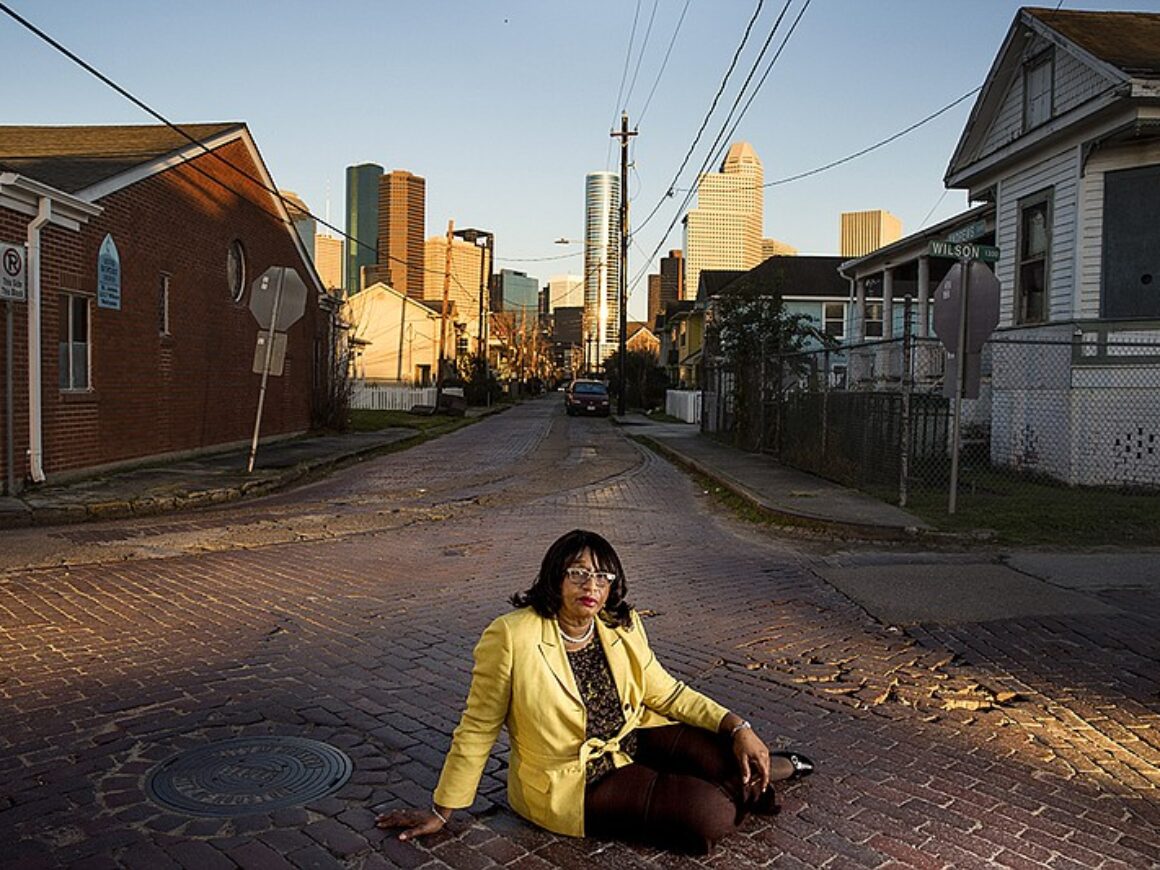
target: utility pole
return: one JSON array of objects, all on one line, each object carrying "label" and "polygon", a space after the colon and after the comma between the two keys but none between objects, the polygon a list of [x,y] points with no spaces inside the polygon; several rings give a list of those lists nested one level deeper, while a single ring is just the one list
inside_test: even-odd
[{"label": "utility pole", "polygon": [[448,314],[450,282],[450,271],[452,263],[452,248],[454,236],[454,221],[449,219],[446,239],[447,245],[446,251],[441,313],[437,378],[437,387],[441,391],[444,380],[444,373],[446,326]]},{"label": "utility pole", "polygon": [[629,242],[627,181],[628,171],[628,145],[630,137],[637,135],[637,131],[628,131],[628,114],[622,111],[620,131],[614,131],[609,135],[620,140],[621,150],[620,194],[620,228],[621,238],[619,284],[619,299],[618,390],[617,415],[623,417],[626,412],[626,395],[627,285],[627,267]]}]

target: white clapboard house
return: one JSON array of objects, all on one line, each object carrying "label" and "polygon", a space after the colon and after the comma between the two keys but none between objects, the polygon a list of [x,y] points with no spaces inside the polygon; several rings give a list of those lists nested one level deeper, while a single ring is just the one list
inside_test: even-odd
[{"label": "white clapboard house", "polygon": [[[867,321],[868,298],[897,295],[899,279],[914,281],[921,308],[950,263],[927,257],[928,240],[975,221],[986,227],[982,242],[1001,248],[995,271],[1001,286],[999,326],[985,355],[984,405],[971,416],[989,420],[991,463],[1044,474],[1073,485],[1160,486],[1160,14],[1021,8],[992,65],[948,166],[946,186],[966,189],[975,208],[956,219],[843,265],[842,270],[855,284],[856,324]],[[918,334],[925,333],[926,311],[921,311]],[[875,291],[884,284],[895,292]]]}]

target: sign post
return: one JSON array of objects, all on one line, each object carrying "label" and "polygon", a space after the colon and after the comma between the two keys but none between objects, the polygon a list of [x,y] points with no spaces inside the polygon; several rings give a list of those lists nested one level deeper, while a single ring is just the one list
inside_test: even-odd
[{"label": "sign post", "polygon": [[[255,461],[260,431],[260,426],[271,363],[276,346],[285,348],[285,330],[299,319],[305,311],[306,286],[293,268],[273,266],[265,271],[251,286],[250,310],[262,330],[267,331],[267,335],[259,335],[258,351],[265,343],[263,361],[260,370],[261,380],[259,397],[254,428],[246,473],[252,473]],[[281,373],[281,364],[279,360],[276,375]]]},{"label": "sign post", "polygon": [[5,423],[6,495],[15,495],[14,446],[13,352],[13,338],[14,302],[26,300],[26,260],[23,246],[0,244],[0,298],[5,299]]},{"label": "sign post", "polygon": [[[983,344],[998,321],[999,282],[988,268],[974,263],[979,260],[993,262],[999,258],[999,248],[963,242],[931,241],[929,248],[929,256],[957,258],[959,262],[954,266],[935,293],[935,329],[948,352],[948,375],[950,359],[954,360],[953,385],[949,396],[952,400],[951,462],[948,504],[948,514],[955,514],[957,507],[962,402],[969,383],[972,399],[978,396],[979,355]],[[972,276],[978,281],[978,299],[971,306]]]},{"label": "sign post", "polygon": [[959,469],[959,456],[961,444],[961,412],[964,380],[966,372],[965,359],[966,329],[966,321],[970,288],[970,259],[964,255],[959,261],[963,274],[962,290],[960,295],[959,318],[956,357],[958,364],[956,368],[954,389],[950,484],[948,500],[948,514],[955,514],[957,506],[957,488]]}]

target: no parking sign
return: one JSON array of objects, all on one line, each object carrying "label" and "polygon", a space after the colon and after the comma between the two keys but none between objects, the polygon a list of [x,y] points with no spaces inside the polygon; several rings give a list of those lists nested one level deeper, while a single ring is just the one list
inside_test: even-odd
[{"label": "no parking sign", "polygon": [[24,247],[19,245],[0,244],[0,299],[16,301],[26,301],[26,272]]}]

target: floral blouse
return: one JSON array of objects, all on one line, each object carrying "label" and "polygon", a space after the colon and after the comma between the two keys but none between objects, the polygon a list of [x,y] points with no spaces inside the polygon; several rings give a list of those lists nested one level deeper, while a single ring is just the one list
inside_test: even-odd
[{"label": "floral blouse", "polygon": [[[606,740],[616,735],[624,725],[625,720],[611,672],[601,644],[597,639],[583,649],[567,653],[579,690],[587,709],[586,737]],[[588,761],[586,769],[587,786],[590,787],[615,768],[610,755],[601,755]],[[631,757],[635,754],[637,746],[636,733],[630,733],[620,744],[621,750]]]}]

